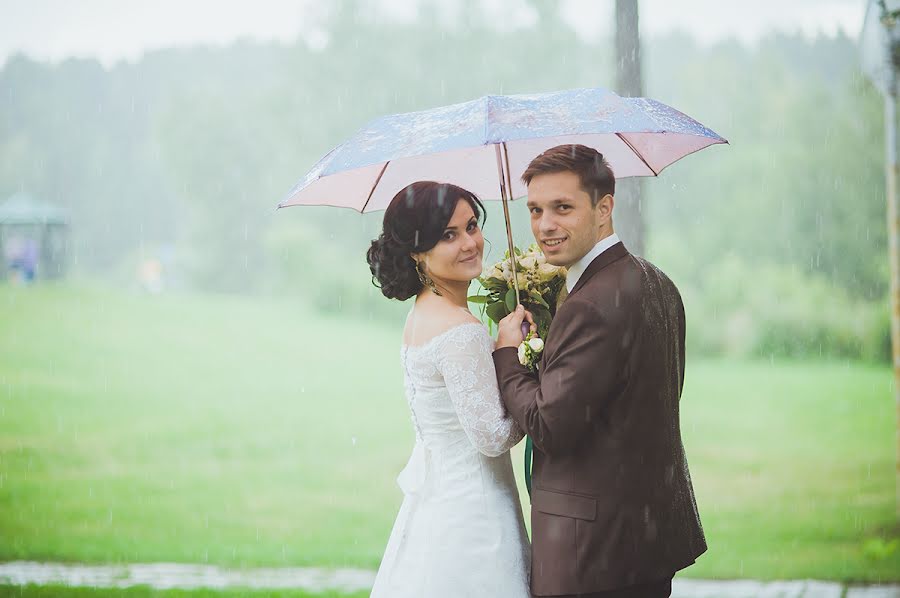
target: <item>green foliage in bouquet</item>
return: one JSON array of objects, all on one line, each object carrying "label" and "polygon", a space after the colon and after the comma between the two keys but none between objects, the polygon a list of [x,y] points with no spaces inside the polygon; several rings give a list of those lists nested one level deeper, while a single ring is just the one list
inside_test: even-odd
[{"label": "green foliage in bouquet", "polygon": [[[566,269],[548,263],[536,244],[532,244],[524,253],[518,247],[514,248],[516,257],[516,273],[519,289],[519,302],[533,314],[540,338],[546,338],[550,323],[566,293],[565,282]],[[468,297],[470,303],[481,304],[489,319],[496,323],[514,310],[517,304],[515,291],[512,280],[512,267],[508,250],[504,255],[504,259],[486,270],[478,280],[487,294],[481,294]]]}]

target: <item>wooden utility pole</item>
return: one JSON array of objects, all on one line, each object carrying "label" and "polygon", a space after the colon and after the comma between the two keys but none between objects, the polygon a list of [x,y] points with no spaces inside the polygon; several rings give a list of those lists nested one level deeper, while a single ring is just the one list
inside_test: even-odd
[{"label": "wooden utility pole", "polygon": [[[896,112],[897,90],[897,62],[895,52],[898,43],[891,35],[890,54],[891,67],[884,96],[885,104],[884,114],[885,126],[885,155],[886,195],[888,226],[889,252],[892,362],[894,372],[894,389],[897,427],[896,466],[896,513],[900,518],[900,223],[898,219],[898,202],[897,189],[898,169]],[[882,19],[885,25],[893,31],[896,27],[897,15],[889,15],[882,1]]]},{"label": "wooden utility pole", "polygon": [[898,206],[898,169],[896,111],[898,72],[900,63],[900,0],[869,0],[860,41],[860,52],[863,69],[884,97],[885,161],[885,193],[888,230],[892,356],[892,363],[894,374],[894,393],[896,413],[896,468],[895,472],[896,494],[896,514],[900,519],[900,210]]},{"label": "wooden utility pole", "polygon": [[[616,92],[623,97],[643,97],[638,7],[638,0],[616,0],[615,5],[616,20],[615,41],[616,73]],[[626,179],[617,179],[614,227],[631,252],[642,257],[645,253],[645,233],[642,212],[643,186],[641,177],[633,177]]]},{"label": "wooden utility pole", "polygon": [[900,518],[900,252],[900,223],[898,219],[897,183],[898,173],[896,117],[897,81],[895,69],[890,82],[890,91],[885,96],[885,129],[886,159],[885,163],[887,215],[888,219],[890,285],[892,360],[894,372],[894,390],[897,428],[896,479],[896,513]]}]

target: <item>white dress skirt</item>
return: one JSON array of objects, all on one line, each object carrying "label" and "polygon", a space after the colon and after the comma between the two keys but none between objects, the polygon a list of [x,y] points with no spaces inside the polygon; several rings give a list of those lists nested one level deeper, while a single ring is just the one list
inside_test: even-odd
[{"label": "white dress skirt", "polygon": [[397,480],[405,495],[371,593],[371,598],[529,598],[530,549],[508,450],[522,439],[523,434],[506,413],[499,396],[492,356],[493,341],[481,323],[466,323],[452,328],[421,346],[404,346],[401,350],[406,392],[417,441],[409,461]]}]

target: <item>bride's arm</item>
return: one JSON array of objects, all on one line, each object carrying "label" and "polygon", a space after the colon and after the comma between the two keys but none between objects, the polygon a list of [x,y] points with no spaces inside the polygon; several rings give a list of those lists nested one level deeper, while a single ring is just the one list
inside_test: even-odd
[{"label": "bride's arm", "polygon": [[498,456],[506,452],[523,438],[524,434],[506,411],[500,398],[492,355],[492,341],[486,330],[479,326],[461,326],[445,337],[437,348],[437,362],[461,424],[473,445],[482,453],[488,456]]}]

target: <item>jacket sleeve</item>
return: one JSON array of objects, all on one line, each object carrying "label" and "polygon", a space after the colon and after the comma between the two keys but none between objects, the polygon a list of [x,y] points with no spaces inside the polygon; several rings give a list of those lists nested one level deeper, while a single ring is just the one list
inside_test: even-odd
[{"label": "jacket sleeve", "polygon": [[516,348],[507,347],[493,352],[501,396],[510,414],[541,451],[550,456],[569,454],[592,425],[592,420],[600,416],[605,402],[614,392],[621,370],[623,346],[621,309],[609,313],[588,302],[570,299],[553,322],[554,340],[543,362],[539,380],[518,363]]}]

